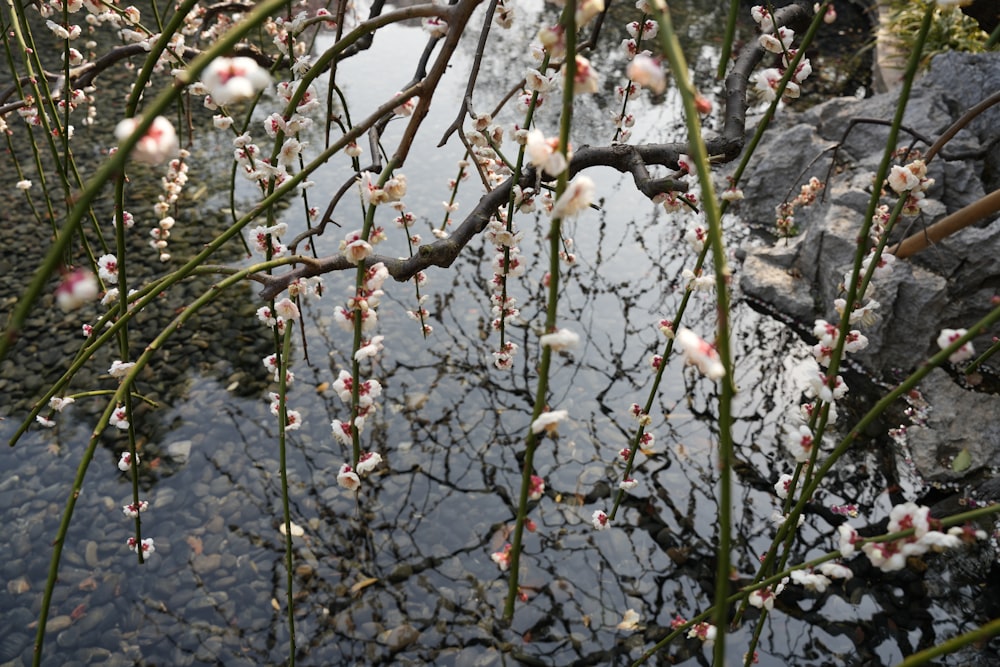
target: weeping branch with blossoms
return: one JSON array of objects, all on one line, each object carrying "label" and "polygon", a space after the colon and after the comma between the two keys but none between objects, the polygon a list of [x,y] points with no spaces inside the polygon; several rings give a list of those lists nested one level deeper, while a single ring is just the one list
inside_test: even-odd
[{"label": "weeping branch with blossoms", "polygon": [[[645,657],[684,633],[714,647],[714,664],[726,664],[726,631],[751,605],[760,609],[744,663],[751,664],[766,614],[790,582],[815,591],[852,572],[841,560],[860,550],[876,566],[891,572],[912,557],[982,538],[967,522],[997,511],[990,507],[939,522],[912,501],[892,508],[887,535],[864,539],[845,523],[839,532],[838,550],[789,566],[798,520],[835,463],[886,408],[940,364],[972,358],[971,338],[1000,321],[1000,307],[970,328],[941,331],[939,353],[880,400],[822,460],[823,438],[847,387],[838,371],[845,355],[863,349],[867,338],[851,325],[869,326],[878,302],[863,300],[896,258],[886,252],[889,233],[901,215],[913,214],[930,184],[923,160],[893,152],[918,58],[914,51],[851,269],[844,279],[844,299],[832,304],[839,321],[816,320],[815,370],[802,423],[790,429],[787,445],[796,467],[778,478],[774,494],[784,502],[770,548],[749,584],[731,594],[734,359],[730,347],[730,271],[720,223],[729,203],[743,197],[738,183],[781,100],[795,99],[812,69],[804,54],[821,22],[831,20],[832,5],[752,8],[762,34],[743,50],[725,81],[725,119],[721,137],[704,140],[699,116],[712,104],[694,88],[665,2],[640,2],[623,47],[629,56],[612,145],[571,147],[575,95],[598,91],[596,68],[580,51],[595,42],[608,9],[600,0],[565,3],[559,23],[538,32],[544,57],[496,108],[516,97],[528,109],[512,136],[519,146],[515,161],[502,154],[503,129],[472,108],[479,63],[493,22],[510,28],[514,8],[501,0],[490,3],[457,120],[442,141],[471,121],[459,139],[487,191],[459,224],[448,230],[463,163],[434,242],[421,245],[406,204],[405,162],[479,0],[461,0],[451,5],[423,4],[383,13],[383,2],[374,2],[366,19],[350,15],[347,5],[293,17],[290,4],[267,0],[230,25],[218,6],[202,13],[188,0],[153,31],[132,8],[106,12],[100,3],[50,1],[35,8],[47,18],[60,11],[63,22],[49,25],[67,56],[61,75],[46,71],[27,37],[28,24],[12,14],[12,31],[3,38],[24,54],[26,74],[0,95],[0,116],[16,111],[30,131],[39,126],[56,161],[58,184],[45,190],[47,214],[57,221],[56,199],[66,200],[65,221],[15,308],[0,343],[0,359],[8,353],[52,273],[64,273],[56,299],[69,312],[103,295],[104,315],[83,326],[87,339],[65,372],[39,400],[12,440],[16,441],[31,424],[54,427],[56,413],[76,399],[107,397],[80,464],[56,535],[34,648],[38,665],[62,549],[85,475],[105,428],[127,432],[127,445],[117,463],[131,481],[132,499],[121,511],[136,525],[127,545],[141,563],[156,550],[139,517],[151,504],[140,496],[134,401],[150,399],[135,392],[136,380],[167,341],[224,292],[251,279],[262,285],[258,315],[274,345],[262,363],[275,389],[267,395],[277,426],[290,665],[296,661],[293,525],[286,441],[302,424],[302,414],[291,408],[294,323],[304,326],[303,302],[324,295],[322,275],[354,270],[349,295],[331,316],[351,337],[348,364],[331,384],[347,412],[331,422],[332,440],[345,452],[336,482],[363,503],[366,480],[383,462],[378,451],[364,451],[364,428],[374,420],[383,385],[374,374],[388,334],[377,333],[380,301],[388,278],[416,281],[418,300],[413,312],[424,336],[432,334],[420,290],[426,267],[449,267],[472,240],[481,234],[496,247],[491,312],[501,340],[492,357],[500,372],[509,368],[516,349],[505,330],[517,313],[509,279],[523,273],[514,216],[539,205],[549,213],[544,325],[538,337],[537,371],[510,542],[491,557],[501,570],[509,570],[502,618],[511,622],[520,599],[524,532],[534,526],[528,514],[545,493],[545,480],[533,470],[536,450],[572,417],[567,409],[549,403],[552,354],[575,347],[581,336],[558,323],[562,271],[575,260],[562,226],[592,205],[594,184],[582,171],[603,165],[630,175],[637,190],[671,211],[685,206],[704,216],[685,235],[697,255],[678,311],[658,324],[668,342],[651,363],[657,374],[646,402],[629,408],[639,425],[629,446],[619,450],[626,466],[613,507],[592,513],[595,530],[611,530],[623,498],[639,483],[631,476],[637,451],[653,442],[651,409],[675,341],[689,363],[718,388],[718,545],[712,605],[688,620],[676,617],[669,635]],[[174,107],[187,112],[192,97],[202,97],[216,129],[233,134],[233,175],[248,178],[259,195],[248,214],[232,213],[233,223],[189,260],[134,290],[128,268],[139,262],[124,241],[135,220],[125,208],[126,173],[131,164],[168,165],[150,244],[161,263],[171,264],[168,242],[187,179],[187,155],[167,114]],[[408,19],[422,19],[428,38],[410,81],[355,123],[336,81],[337,64],[369,47],[377,30]],[[118,146],[84,183],[69,150],[71,106],[85,102],[97,75],[135,55],[145,58],[117,131]],[[628,105],[642,86],[660,94],[667,83],[662,62],[641,47],[657,38],[683,102],[688,140],[674,143],[628,145]],[[191,276],[219,275],[218,282],[187,305],[134,356],[136,314]],[[126,44],[89,61],[68,46],[80,31],[67,17],[83,8],[115,27]],[[298,245],[330,232],[339,203],[355,194],[363,222],[345,234],[336,254],[324,257],[298,255]],[[323,208],[309,205],[309,176],[341,152],[350,158],[353,174]],[[118,358],[107,373],[118,383],[113,391],[68,393],[71,381],[99,350],[117,344]],[[711,342],[680,323],[695,289],[715,294],[714,335]],[[532,124],[540,98],[556,84],[548,69],[563,72],[558,137],[548,138]],[[377,219],[386,208],[394,208],[412,256],[401,258],[378,255],[374,248],[386,236]],[[236,236],[262,261],[244,268],[210,266],[206,261]],[[308,228],[286,246],[287,223],[279,220],[275,205],[299,191]],[[114,184],[113,247],[91,208],[106,182]],[[262,124],[272,149],[264,150],[252,137],[254,110],[272,84],[278,103]],[[745,141],[748,83],[770,104],[751,141]],[[313,59],[309,54],[306,29],[335,22],[335,43]],[[711,168],[743,155],[728,187],[717,196]],[[391,154],[381,143],[393,118],[406,124]],[[75,238],[81,238],[88,267],[64,266]],[[325,146],[310,152],[305,132],[318,121],[324,125]],[[172,72],[162,92],[145,100],[146,84],[165,71]],[[327,108],[322,105],[315,83],[326,73],[331,79]],[[258,28],[273,40],[270,48],[245,42]],[[88,218],[102,248],[92,249],[81,229]],[[362,169],[360,139],[370,141],[371,166]],[[618,629],[636,629],[639,615],[629,609]],[[17,163],[18,189],[30,197],[32,187]],[[781,64],[752,73],[768,52]],[[240,130],[231,112],[244,103],[248,108]],[[185,44],[188,35],[200,35],[204,49]],[[652,176],[658,166],[677,171],[666,177]],[[33,158],[41,174],[42,158],[33,141]],[[883,195],[898,197],[892,208],[881,202]],[[73,92],[61,103],[58,85]],[[889,167],[894,155],[910,162]],[[808,28],[795,49],[796,32]],[[590,41],[578,39],[592,25]],[[334,114],[334,95],[344,104]],[[730,5],[732,25],[739,2]]]}]

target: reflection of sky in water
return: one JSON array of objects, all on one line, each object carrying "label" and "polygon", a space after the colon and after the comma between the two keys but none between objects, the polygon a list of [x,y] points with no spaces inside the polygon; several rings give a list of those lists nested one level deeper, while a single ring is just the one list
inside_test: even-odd
[{"label": "reflection of sky in water", "polygon": [[[327,297],[306,305],[309,363],[297,342],[290,406],[301,411],[306,425],[289,436],[291,513],[306,535],[295,540],[300,664],[467,664],[511,640],[519,651],[564,665],[585,659],[620,665],[649,643],[613,630],[627,607],[641,611],[643,624],[667,626],[675,614],[690,616],[707,607],[713,574],[716,495],[713,456],[715,387],[673,359],[652,414],[655,454],[638,456],[640,485],[621,510],[616,528],[595,534],[588,523],[593,509],[606,508],[621,471],[614,459],[635,427],[626,407],[644,402],[652,377],[648,359],[664,345],[655,323],[672,315],[682,295],[678,273],[694,259],[683,238],[687,218],[672,219],[634,192],[630,179],[610,170],[591,170],[604,205],[567,225],[580,261],[565,278],[560,322],[583,336],[580,349],[554,359],[551,405],[569,410],[572,420],[539,448],[535,463],[549,490],[531,514],[539,530],[526,536],[523,583],[531,601],[519,607],[512,633],[492,626],[507,586],[488,556],[506,542],[505,525],[512,521],[541,323],[539,278],[545,266],[545,220],[518,217],[530,270],[513,288],[524,318],[511,334],[522,347],[513,372],[498,372],[488,363],[498,336],[487,335],[490,249],[475,239],[449,270],[431,269],[427,291],[434,335],[425,342],[404,312],[415,305],[410,285],[390,285],[379,314],[387,355],[373,373],[385,386],[378,414],[364,438],[387,459],[385,468],[367,482],[358,505],[335,485],[336,470],[346,456],[327,425],[347,412],[335,394],[316,390],[344,367],[351,339],[332,324],[331,309],[343,297],[349,276],[327,276]],[[98,449],[67,541],[53,617],[84,611],[63,633],[49,633],[47,651],[60,659],[103,651],[138,664],[263,664],[283,662],[287,637],[284,612],[284,574],[276,432],[264,394],[264,370],[235,346],[210,364],[184,370],[173,405],[143,416],[144,465],[155,461],[143,531],[156,539],[157,554],[140,568],[122,547],[131,527],[119,514],[130,493],[108,447]],[[747,578],[771,539],[771,478],[788,466],[777,431],[800,398],[791,371],[808,350],[785,326],[740,304],[734,316],[737,395],[734,430],[740,461],[734,565]],[[6,578],[27,577],[30,593],[4,592],[5,661],[30,649],[32,607],[43,586],[51,538],[93,416],[75,407],[53,432],[32,431],[14,450],[4,452],[0,505],[11,536],[0,548]],[[884,592],[863,596],[837,588],[823,601],[791,599],[809,612],[776,613],[766,626],[760,664],[826,664],[838,653],[848,665],[865,645],[872,659],[883,663],[900,655],[887,624]],[[460,150],[455,136],[446,151],[433,148],[458,109],[471,57],[469,41],[443,81],[404,172],[409,180],[408,206],[422,219],[439,225]],[[353,119],[404,85],[425,36],[412,28],[387,28],[370,51],[341,65],[345,96],[359,101]],[[488,54],[475,109],[483,111],[526,63],[523,33],[500,33],[498,52]],[[636,139],[671,140],[679,137],[675,96],[651,106],[644,95],[636,104]],[[844,499],[825,497],[823,503],[850,501],[869,507],[881,501],[873,455],[858,454],[856,475],[843,474]],[[613,132],[604,106],[590,98],[580,101],[574,144],[606,142]],[[794,561],[830,548],[830,529],[821,518],[808,517]],[[313,206],[351,177],[346,159],[337,159],[314,177]],[[713,304],[699,296],[685,321],[707,337],[714,326]],[[381,253],[404,253],[405,247],[387,209],[378,213],[390,236]],[[671,652],[678,663],[701,664],[700,646],[679,641]],[[347,199],[335,214],[346,231],[360,226],[360,210]],[[946,604],[933,610],[938,637],[954,630]],[[480,196],[474,177],[459,194],[461,216]],[[250,337],[268,337],[251,316],[230,314]],[[678,22],[691,16],[689,34],[700,39],[706,17],[678,13]],[[318,240],[320,254],[334,251],[342,231]],[[405,125],[397,119],[386,133],[389,148]],[[747,635],[740,630],[730,651],[741,654]],[[555,99],[543,110],[542,125],[553,122]],[[370,577],[378,581],[352,594],[351,586]],[[171,458],[190,442],[190,460]],[[15,428],[10,418],[0,423],[0,436]],[[700,50],[698,63],[711,62],[713,52]],[[424,221],[416,229],[430,240]],[[405,647],[390,659],[393,644]]]}]

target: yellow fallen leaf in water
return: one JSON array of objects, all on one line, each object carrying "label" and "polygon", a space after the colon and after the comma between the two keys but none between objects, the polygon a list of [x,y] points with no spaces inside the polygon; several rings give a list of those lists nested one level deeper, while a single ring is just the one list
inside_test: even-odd
[{"label": "yellow fallen leaf in water", "polygon": [[369,577],[361,580],[356,583],[351,587],[350,591],[352,595],[357,595],[360,591],[369,586],[378,582],[377,578]]}]

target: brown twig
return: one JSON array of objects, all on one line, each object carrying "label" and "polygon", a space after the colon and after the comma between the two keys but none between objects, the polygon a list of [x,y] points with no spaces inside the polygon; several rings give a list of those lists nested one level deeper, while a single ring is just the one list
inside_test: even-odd
[{"label": "brown twig", "polygon": [[908,237],[896,245],[891,247],[886,251],[898,258],[904,258],[909,257],[954,233],[975,223],[988,216],[1000,211],[1000,188],[918,232]]}]

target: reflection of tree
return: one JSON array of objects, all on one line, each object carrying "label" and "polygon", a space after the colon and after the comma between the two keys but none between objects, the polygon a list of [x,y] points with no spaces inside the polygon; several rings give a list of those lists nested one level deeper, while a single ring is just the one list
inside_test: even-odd
[{"label": "reflection of tree", "polygon": [[[653,324],[681,294],[664,275],[675,275],[689,256],[678,229],[656,217],[606,215],[573,231],[581,259],[564,286],[568,318],[575,318],[585,344],[564,359],[553,375],[553,402],[573,405],[574,421],[540,449],[537,462],[548,489],[530,514],[538,526],[525,542],[524,601],[510,629],[493,621],[505,589],[489,554],[501,546],[512,517],[533,367],[530,349],[510,376],[486,368],[488,314],[482,299],[486,278],[474,251],[460,256],[446,291],[435,303],[436,335],[426,343],[397,335],[383,368],[385,409],[372,429],[372,447],[385,455],[388,468],[368,481],[359,503],[335,487],[334,472],[343,457],[324,426],[344,409],[335,397],[313,395],[306,430],[294,436],[292,516],[306,531],[295,543],[299,646],[302,664],[448,664],[459,655],[504,651],[523,664],[627,664],[641,648],[665,634],[675,613],[688,617],[707,607],[713,593],[715,476],[711,460],[713,391],[675,365],[655,415],[656,449],[636,471],[643,484],[627,501],[616,529],[596,534],[589,529],[589,513],[607,502],[616,477],[615,455],[634,427],[624,408],[649,386],[648,357],[663,343]],[[165,635],[191,631],[198,640],[173,638],[171,650],[194,656],[212,636],[221,637],[224,657],[280,662],[287,640],[283,614],[270,608],[270,599],[281,600],[284,576],[280,532],[280,497],[271,432],[263,404],[233,412],[229,428],[240,434],[225,464],[212,453],[208,478],[228,479],[237,502],[224,500],[224,537],[214,548],[240,554],[249,584],[223,585],[184,566],[179,587],[231,595],[203,613],[163,611],[156,596],[146,597],[149,617]],[[884,664],[900,651],[918,649],[949,633],[946,616],[965,617],[978,594],[971,584],[935,591],[918,572],[889,576],[864,568],[865,560],[856,561],[856,578],[821,595],[788,588],[764,631],[763,664],[779,659],[794,665]],[[742,511],[734,561],[744,582],[771,539],[772,477],[784,464],[779,424],[800,397],[773,365],[775,357],[804,357],[793,334],[772,320],[745,308],[739,315],[737,376],[741,391],[736,427]],[[343,361],[342,333],[323,325],[307,327],[311,366],[299,362],[300,400],[310,397],[309,377],[325,378]],[[828,501],[873,507],[880,493],[875,454],[860,452],[837,474],[840,497]],[[833,514],[818,505],[802,527],[792,563],[830,549]],[[645,631],[632,636],[614,631],[624,608],[641,610]],[[671,659],[706,664],[700,643],[684,640],[670,649]],[[541,315],[528,307],[515,337],[525,342]],[[540,263],[542,250],[526,242],[525,255]],[[195,509],[207,519],[220,509],[206,503]],[[385,310],[386,322],[401,316],[402,304]],[[949,573],[955,564],[938,560],[930,569]],[[711,316],[707,299],[691,321]],[[525,282],[526,303],[539,286]],[[322,323],[323,309],[309,312]]]}]

